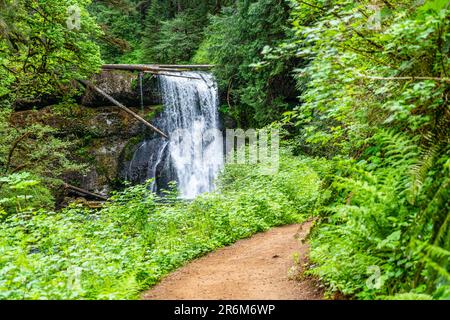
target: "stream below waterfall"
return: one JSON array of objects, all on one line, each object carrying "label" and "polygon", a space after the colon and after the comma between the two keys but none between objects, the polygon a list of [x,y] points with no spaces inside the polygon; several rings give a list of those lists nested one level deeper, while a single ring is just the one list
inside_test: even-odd
[{"label": "stream below waterfall", "polygon": [[126,180],[136,183],[142,183],[149,179],[154,178],[151,188],[155,193],[168,188],[170,181],[176,182],[181,199],[192,199],[201,193],[214,191],[214,181],[224,164],[223,145],[223,139],[220,127],[218,108],[219,103],[217,83],[211,74],[204,72],[182,72],[182,77],[158,75],[159,84],[164,110],[152,123],[169,136],[169,140],[162,137],[152,137],[141,142],[134,153],[125,174]]}]

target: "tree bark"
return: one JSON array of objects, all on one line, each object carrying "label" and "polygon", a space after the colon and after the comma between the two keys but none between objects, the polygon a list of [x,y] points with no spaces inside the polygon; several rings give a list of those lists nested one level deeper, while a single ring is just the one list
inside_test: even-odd
[{"label": "tree bark", "polygon": [[183,71],[199,69],[211,69],[214,65],[158,65],[136,64],[106,64],[101,67],[106,70],[110,69],[115,70],[146,71],[153,72],[157,73],[161,71]]},{"label": "tree bark", "polygon": [[431,77],[421,76],[413,77],[413,76],[393,77],[387,77],[369,76],[361,75],[359,76],[366,79],[377,80],[384,80],[388,81],[393,80],[431,80],[441,82],[446,82],[450,83],[450,78]]},{"label": "tree bark", "polygon": [[148,122],[143,118],[122,104],[106,93],[105,92],[88,81],[84,80],[79,80],[79,82],[86,86],[91,88],[98,93],[104,97],[109,101],[115,105],[131,115],[138,120],[148,127],[162,136],[167,139],[169,139],[169,137],[164,133],[160,130]]},{"label": "tree bark", "polygon": [[105,201],[109,199],[108,198],[103,196],[86,190],[78,187],[76,187],[67,183],[64,183],[64,187],[67,189],[70,189],[79,193],[80,193],[94,197]]}]

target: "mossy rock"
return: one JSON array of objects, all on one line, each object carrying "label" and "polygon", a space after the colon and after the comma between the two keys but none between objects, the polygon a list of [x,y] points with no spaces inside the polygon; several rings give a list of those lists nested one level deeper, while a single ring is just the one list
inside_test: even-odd
[{"label": "mossy rock", "polygon": [[144,139],[145,138],[144,135],[140,135],[134,137],[129,140],[128,141],[124,148],[122,153],[123,155],[123,159],[128,162],[129,161],[131,161],[136,150],[136,148]]},{"label": "mossy rock", "polygon": [[[91,79],[94,84],[120,102],[128,107],[139,107],[141,104],[141,90],[138,79],[138,73],[134,72],[117,70],[105,70]],[[149,105],[161,103],[161,96],[157,79],[145,73],[143,80],[143,95],[144,105]],[[94,107],[103,106],[109,104],[107,100],[91,89],[87,88],[81,101],[83,105]]]},{"label": "mossy rock", "polygon": [[[58,130],[58,135],[64,138],[74,142],[71,154],[74,161],[88,165],[85,172],[77,172],[67,173],[66,181],[90,191],[104,195],[118,185],[119,171],[123,163],[129,162],[133,157],[135,151],[140,142],[154,135],[154,133],[131,115],[114,106],[105,106],[93,108],[70,103],[49,106],[39,110],[28,110],[14,113],[12,117],[13,124],[19,126],[27,126],[35,124],[41,124],[48,125]],[[151,123],[163,110],[163,105],[150,105],[143,108],[131,108]]]}]

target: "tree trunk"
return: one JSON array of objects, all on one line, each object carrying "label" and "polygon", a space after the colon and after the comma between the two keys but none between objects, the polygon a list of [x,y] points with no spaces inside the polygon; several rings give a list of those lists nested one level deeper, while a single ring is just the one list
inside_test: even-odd
[{"label": "tree trunk", "polygon": [[69,189],[77,192],[80,193],[91,196],[98,199],[104,200],[105,201],[109,199],[103,196],[86,190],[66,183],[64,183],[64,187],[67,189]]},{"label": "tree trunk", "polygon": [[91,88],[98,93],[103,96],[109,101],[115,105],[131,115],[135,118],[140,121],[148,127],[162,136],[167,139],[169,138],[167,135],[157,128],[148,122],[140,116],[119,102],[99,88],[94,85],[88,81],[84,80],[79,80],[79,82],[86,86]]}]

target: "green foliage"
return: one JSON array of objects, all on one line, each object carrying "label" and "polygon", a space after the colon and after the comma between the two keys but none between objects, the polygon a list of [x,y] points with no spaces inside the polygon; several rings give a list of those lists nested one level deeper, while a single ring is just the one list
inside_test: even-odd
[{"label": "green foliage", "polygon": [[126,0],[122,1],[94,1],[88,8],[91,15],[95,17],[97,22],[103,31],[103,35],[100,38],[96,39],[101,49],[102,58],[109,63],[137,63],[141,59],[139,49],[141,35],[142,37],[141,16],[138,6],[139,1],[133,0]]},{"label": "green foliage", "polygon": [[[11,121],[12,111],[5,102],[0,109],[0,207],[4,215],[19,212],[26,212],[43,208],[52,210],[54,206],[54,198],[50,191],[54,194],[58,193],[62,185],[62,175],[74,171],[80,171],[84,169],[84,165],[74,163],[69,156],[70,152],[76,144],[74,140],[63,139],[59,137],[60,132],[52,127],[32,122],[26,126],[18,122]],[[29,111],[29,115],[33,117],[33,111]]]},{"label": "green foliage", "polygon": [[[324,178],[326,191],[321,199],[323,207],[318,209],[321,219],[312,236],[311,260],[314,266],[308,273],[318,276],[331,290],[360,298],[395,298],[420,297],[448,298],[449,278],[449,179],[447,166],[450,140],[448,104],[449,80],[449,6],[440,1],[430,1],[423,5],[413,1],[384,2],[374,9],[367,0],[356,2],[343,0],[323,2],[313,6],[303,1],[296,3],[292,13],[295,36],[287,41],[295,46],[295,55],[310,60],[307,66],[297,70],[298,88],[305,88],[301,96],[302,103],[294,111],[285,114],[285,124],[298,127],[295,139],[298,151],[333,158],[334,171],[328,171]],[[290,54],[292,47],[278,48]]]},{"label": "green foliage", "polygon": [[405,293],[403,294],[398,294],[394,296],[390,296],[384,298],[387,300],[432,300],[432,297],[428,295],[424,294],[409,293]]},{"label": "green foliage", "polygon": [[[434,245],[428,244],[436,238],[436,223],[448,219],[448,195],[430,190],[435,188],[427,183],[438,184],[438,190],[446,189],[448,193],[448,179],[429,179],[418,194],[413,187],[416,179],[414,168],[420,161],[418,148],[403,135],[384,132],[373,138],[378,141],[381,153],[379,157],[374,157],[368,161],[334,160],[334,171],[332,175],[332,184],[326,188],[332,193],[320,200],[329,205],[320,208],[321,222],[314,231],[311,244],[311,263],[316,265],[306,273],[317,276],[327,284],[330,291],[338,291],[351,296],[365,299],[372,298],[407,299],[408,297],[419,298],[425,293],[431,298],[448,298],[448,290],[450,286],[448,240],[449,232],[448,225],[439,223],[440,240]],[[444,218],[427,216],[430,208],[443,214]],[[432,198],[441,201],[430,201],[430,192],[434,192]],[[373,273],[374,268],[379,270],[378,274]],[[379,284],[370,286],[373,281]]]},{"label": "green foliage", "polygon": [[[279,191],[278,195],[274,194],[269,196],[280,200],[285,198],[290,204],[296,208],[297,212],[307,213],[313,210],[318,199],[320,186],[319,177],[316,170],[312,169],[307,159],[293,157],[286,149],[282,149],[279,167],[277,174],[271,175],[264,174],[259,165],[250,165],[228,164],[226,173],[219,178],[219,191],[229,193],[233,192],[237,195],[241,194],[244,190],[255,189],[260,185],[263,193],[267,191],[267,185],[273,186],[273,190]],[[319,166],[318,170],[322,170],[325,164],[318,161],[315,163]],[[258,195],[260,191],[255,191]]]},{"label": "green foliage", "polygon": [[[448,1],[432,0],[424,2],[407,0],[377,2],[375,7],[370,0],[295,1],[261,0],[215,1],[116,0],[113,5],[107,1],[96,1],[88,7],[101,25],[104,36],[85,9],[91,1],[80,0],[20,1],[0,0],[0,150],[0,258],[0,298],[120,299],[137,297],[138,293],[186,262],[214,249],[274,226],[301,221],[313,214],[318,217],[311,239],[310,269],[305,273],[318,277],[331,291],[362,299],[450,299],[450,116],[448,103],[450,59],[450,9]],[[180,201],[174,185],[162,199],[148,192],[146,185],[130,187],[115,194],[100,211],[92,211],[73,205],[57,213],[43,210],[52,206],[52,197],[42,183],[57,180],[66,170],[81,169],[67,159],[67,150],[72,144],[57,138],[56,130],[44,125],[20,126],[10,122],[11,104],[58,92],[70,93],[69,81],[87,76],[101,65],[98,47],[92,40],[97,40],[107,61],[130,63],[213,63],[223,98],[221,110],[241,127],[262,126],[280,119],[290,139],[282,142],[296,153],[310,156],[293,156],[283,149],[278,174],[265,175],[257,165],[228,165],[218,182],[218,192],[203,195],[191,202]],[[81,9],[81,30],[69,30],[66,25],[67,7],[76,3]]]},{"label": "green foliage", "polygon": [[[263,126],[280,119],[283,112],[291,109],[296,102],[295,82],[290,73],[298,59],[292,55],[281,54],[270,54],[285,38],[290,26],[289,17],[290,7],[288,1],[268,0],[243,1],[218,1],[214,0],[192,1],[179,1],[147,0],[143,1],[121,0],[119,5],[108,5],[100,1],[91,6],[92,13],[96,15],[106,34],[101,41],[104,56],[110,62],[179,64],[192,62],[205,64],[212,63],[217,65],[215,72],[223,95],[227,104],[222,106],[223,113],[233,119],[242,127]],[[265,53],[266,61],[260,62]]]},{"label": "green foliage", "polygon": [[[429,124],[433,113],[439,114],[434,108],[441,103],[447,86],[442,82],[432,80],[414,81],[389,80],[382,77],[409,76],[446,77],[448,58],[445,53],[448,36],[445,11],[426,13],[407,13],[411,8],[411,1],[402,1],[396,4],[394,8],[381,7],[381,25],[374,31],[370,18],[377,13],[368,7],[369,2],[353,3],[346,1],[333,1],[335,8],[331,3],[325,6],[311,7],[303,3],[298,5],[293,13],[294,22],[296,55],[311,61],[306,68],[297,70],[299,86],[308,88],[301,97],[304,103],[297,108],[297,112],[288,114],[287,121],[302,128],[301,137],[309,146],[309,152],[335,154],[341,150],[348,153],[351,145],[352,152],[357,153],[364,149],[365,139],[373,134],[377,125],[406,127],[417,132]],[[375,81],[366,76],[377,76],[382,78]],[[310,14],[320,17],[312,22]]]},{"label": "green foliage", "polygon": [[99,41],[103,56],[110,63],[176,63],[189,62],[197,49],[203,37],[203,29],[207,26],[207,13],[216,14],[224,5],[228,5],[231,1],[204,0],[198,1],[134,0],[119,0],[112,3],[108,1],[95,1],[89,8],[92,14],[96,16],[105,34]]},{"label": "green foliage", "polygon": [[45,177],[48,182],[54,182],[60,178],[63,173],[72,170],[80,170],[83,166],[74,163],[68,159],[69,148],[74,143],[58,138],[58,130],[51,127],[37,123],[33,123],[27,126],[11,123],[10,118],[12,110],[8,108],[0,108],[0,175],[6,175],[23,171],[28,171],[38,176]]},{"label": "green foliage", "polygon": [[[98,36],[100,32],[94,21],[88,14],[84,7],[91,1],[85,0],[50,0],[46,1],[36,0],[19,1],[1,0],[0,5],[0,76],[0,98],[9,93],[11,101],[19,100],[31,100],[46,94],[63,93],[68,94],[71,89],[70,82],[74,79],[82,79],[98,70],[101,62],[98,48],[91,39]],[[69,29],[67,22],[72,16],[69,9],[71,5],[76,5],[80,12],[80,28]]]},{"label": "green foliage", "polygon": [[178,14],[175,18],[166,21],[162,21],[161,24],[157,42],[150,45],[150,53],[147,57],[147,60],[151,62],[169,63],[188,63],[201,42],[204,23],[195,13],[187,12],[183,12]]},{"label": "green foliage", "polygon": [[226,95],[228,105],[224,109],[226,114],[233,117],[241,127],[262,126],[280,118],[281,113],[288,109],[289,99],[293,99],[292,94],[293,83],[288,73],[294,61],[287,59],[273,59],[270,63],[258,64],[262,58],[264,53],[270,51],[270,47],[279,45],[285,37],[289,25],[288,20],[290,8],[285,1],[263,0],[257,1],[237,1],[235,6],[224,8],[220,15],[210,17],[211,21],[206,31],[206,36],[196,57],[197,61],[208,61],[216,65],[215,72],[222,90]]},{"label": "green foliage", "polygon": [[[0,299],[125,299],[136,298],[141,291],[156,283],[164,275],[187,262],[212,250],[277,225],[299,222],[305,219],[318,196],[318,176],[300,159],[296,159],[286,154],[282,159],[279,175],[265,176],[250,166],[231,167],[223,172],[220,193],[205,194],[190,202],[176,200],[176,191],[168,191],[172,195],[160,200],[149,192],[146,185],[134,186],[115,194],[103,209],[96,212],[73,205],[57,213],[37,211],[33,214],[21,213],[10,216],[0,225]],[[300,193],[297,187],[305,191]]]},{"label": "green foliage", "polygon": [[[387,143],[383,149],[388,156],[377,165],[377,169],[373,169],[372,164],[364,161],[357,163],[349,161],[336,161],[336,167],[347,167],[347,176],[336,177],[331,187],[342,200],[338,200],[326,208],[323,214],[324,220],[322,225],[316,232],[312,242],[311,260],[318,263],[318,267],[309,272],[325,280],[331,290],[350,295],[357,293],[360,298],[373,298],[375,293],[387,294],[401,290],[410,290],[410,282],[406,281],[407,276],[413,274],[419,258],[408,247],[408,240],[401,236],[406,229],[412,225],[418,210],[410,207],[405,199],[410,175],[409,169],[416,159],[413,152],[408,153],[401,142],[393,145]],[[384,285],[376,290],[367,287],[366,282],[368,278],[367,272],[372,265],[380,268],[380,282]],[[387,136],[389,141],[401,140],[401,136]],[[399,156],[395,166],[391,168],[390,164],[395,156]]]},{"label": "green foliage", "polygon": [[175,6],[171,6],[172,2],[156,0],[150,0],[146,12],[144,33],[142,37],[142,48],[143,56],[142,58],[145,63],[173,63],[177,64],[190,62],[194,56],[201,43],[204,38],[203,32],[208,23],[207,18],[208,13],[215,13],[223,5],[229,1],[213,1],[209,0],[199,1],[186,1],[178,2]]},{"label": "green foliage", "polygon": [[[42,185],[41,181],[27,172],[23,172],[21,173],[16,173],[6,176],[0,177],[0,206],[4,211],[4,215],[14,213],[25,212],[29,212],[40,208],[53,209],[53,198],[49,190]],[[4,217],[0,216],[0,220]]]}]

